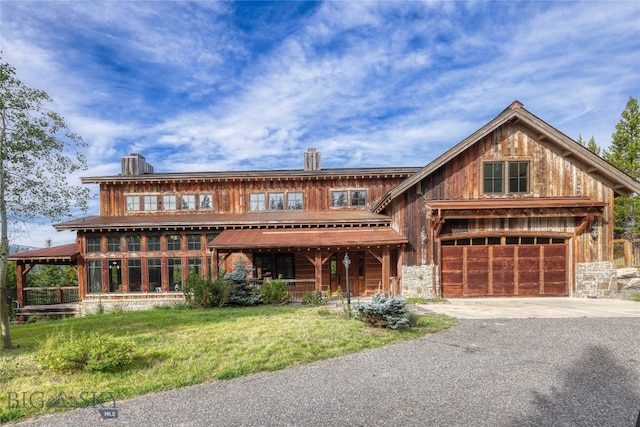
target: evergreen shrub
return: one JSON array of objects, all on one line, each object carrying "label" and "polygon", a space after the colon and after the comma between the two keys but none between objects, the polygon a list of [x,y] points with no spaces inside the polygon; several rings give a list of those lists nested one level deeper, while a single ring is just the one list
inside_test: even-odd
[{"label": "evergreen shrub", "polygon": [[371,326],[395,329],[402,329],[410,327],[410,311],[406,305],[406,301],[404,296],[398,296],[386,298],[381,293],[376,293],[370,302],[363,303],[359,302],[354,305],[354,318],[362,321]]}]

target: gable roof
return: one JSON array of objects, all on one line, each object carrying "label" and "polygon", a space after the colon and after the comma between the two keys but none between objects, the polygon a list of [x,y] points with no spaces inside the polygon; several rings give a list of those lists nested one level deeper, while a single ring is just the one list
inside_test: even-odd
[{"label": "gable roof", "polygon": [[612,183],[616,192],[627,195],[634,193],[640,193],[640,183],[624,172],[609,163],[605,160],[581,145],[525,109],[520,101],[515,101],[491,121],[427,165],[414,175],[410,177],[391,190],[372,207],[372,212],[381,212],[390,202],[442,166],[469,148],[481,139],[506,123],[520,123],[539,135],[537,139],[550,141],[564,151],[565,156],[573,156],[587,165],[591,165],[589,172],[597,172]]},{"label": "gable roof", "polygon": [[54,264],[59,263],[74,263],[79,255],[78,247],[76,243],[61,245],[15,253],[9,255],[9,260],[15,261],[34,262],[43,264],[50,263]]}]

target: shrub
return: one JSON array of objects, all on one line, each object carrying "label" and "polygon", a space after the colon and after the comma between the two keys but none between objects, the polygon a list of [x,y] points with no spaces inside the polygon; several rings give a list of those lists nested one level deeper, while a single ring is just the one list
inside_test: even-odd
[{"label": "shrub", "polygon": [[41,368],[61,372],[71,371],[106,372],[112,372],[129,366],[133,361],[136,348],[131,341],[109,335],[101,335],[95,332],[89,335],[77,337],[71,333],[51,335],[44,343],[39,354],[38,359]]},{"label": "shrub", "polygon": [[261,292],[262,299],[265,304],[286,304],[289,300],[288,285],[289,284],[281,280],[271,280],[267,281],[264,281],[261,287],[260,294]]},{"label": "shrub", "polygon": [[230,281],[230,292],[228,302],[229,305],[244,306],[256,305],[262,303],[262,297],[260,293],[255,292],[254,288],[250,286],[247,277],[250,271],[244,263],[236,263],[232,272],[224,275],[224,279]]},{"label": "shrub", "polygon": [[410,312],[407,308],[405,298],[401,296],[385,298],[379,292],[373,296],[371,302],[363,303],[358,302],[354,307],[354,318],[361,320],[371,326],[378,327],[383,327],[393,329],[400,329],[410,327],[410,320],[408,316]]},{"label": "shrub", "polygon": [[302,301],[302,305],[309,306],[319,306],[323,305],[327,302],[326,301],[323,297],[321,292],[313,291],[315,292],[309,292],[303,295]]},{"label": "shrub", "polygon": [[231,291],[231,281],[224,278],[224,273],[220,273],[215,280],[195,274],[190,274],[187,279],[184,289],[185,298],[188,304],[193,307],[201,308],[222,307],[228,303]]}]

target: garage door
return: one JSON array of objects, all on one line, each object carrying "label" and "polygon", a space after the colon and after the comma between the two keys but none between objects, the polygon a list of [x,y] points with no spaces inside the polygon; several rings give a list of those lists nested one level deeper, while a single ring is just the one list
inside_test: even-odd
[{"label": "garage door", "polygon": [[444,240],[441,247],[441,283],[444,297],[500,296],[568,296],[568,275],[567,260],[568,246],[565,239],[545,237],[487,237],[483,238]]}]

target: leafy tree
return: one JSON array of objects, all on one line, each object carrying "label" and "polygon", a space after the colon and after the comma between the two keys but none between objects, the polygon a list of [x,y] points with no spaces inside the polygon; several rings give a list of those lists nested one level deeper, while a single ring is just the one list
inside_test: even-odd
[{"label": "leafy tree", "polygon": [[[640,110],[637,99],[630,97],[622,114],[622,118],[616,126],[611,145],[604,154],[604,158],[612,164],[625,172],[635,179],[640,181]],[[615,216],[615,237],[634,238],[640,235],[640,194],[631,196],[621,196],[616,198],[614,206]]]},{"label": "leafy tree", "polygon": [[8,224],[26,223],[43,218],[55,221],[67,219],[73,206],[86,211],[88,195],[88,189],[68,184],[68,176],[77,171],[86,169],[86,159],[80,151],[87,146],[79,136],[71,132],[61,116],[46,107],[53,101],[46,92],[25,86],[16,76],[15,68],[0,58],[0,235],[2,251],[0,259],[0,321],[2,329],[3,349],[13,348],[9,328],[9,316],[6,298],[9,241],[8,234]]}]

